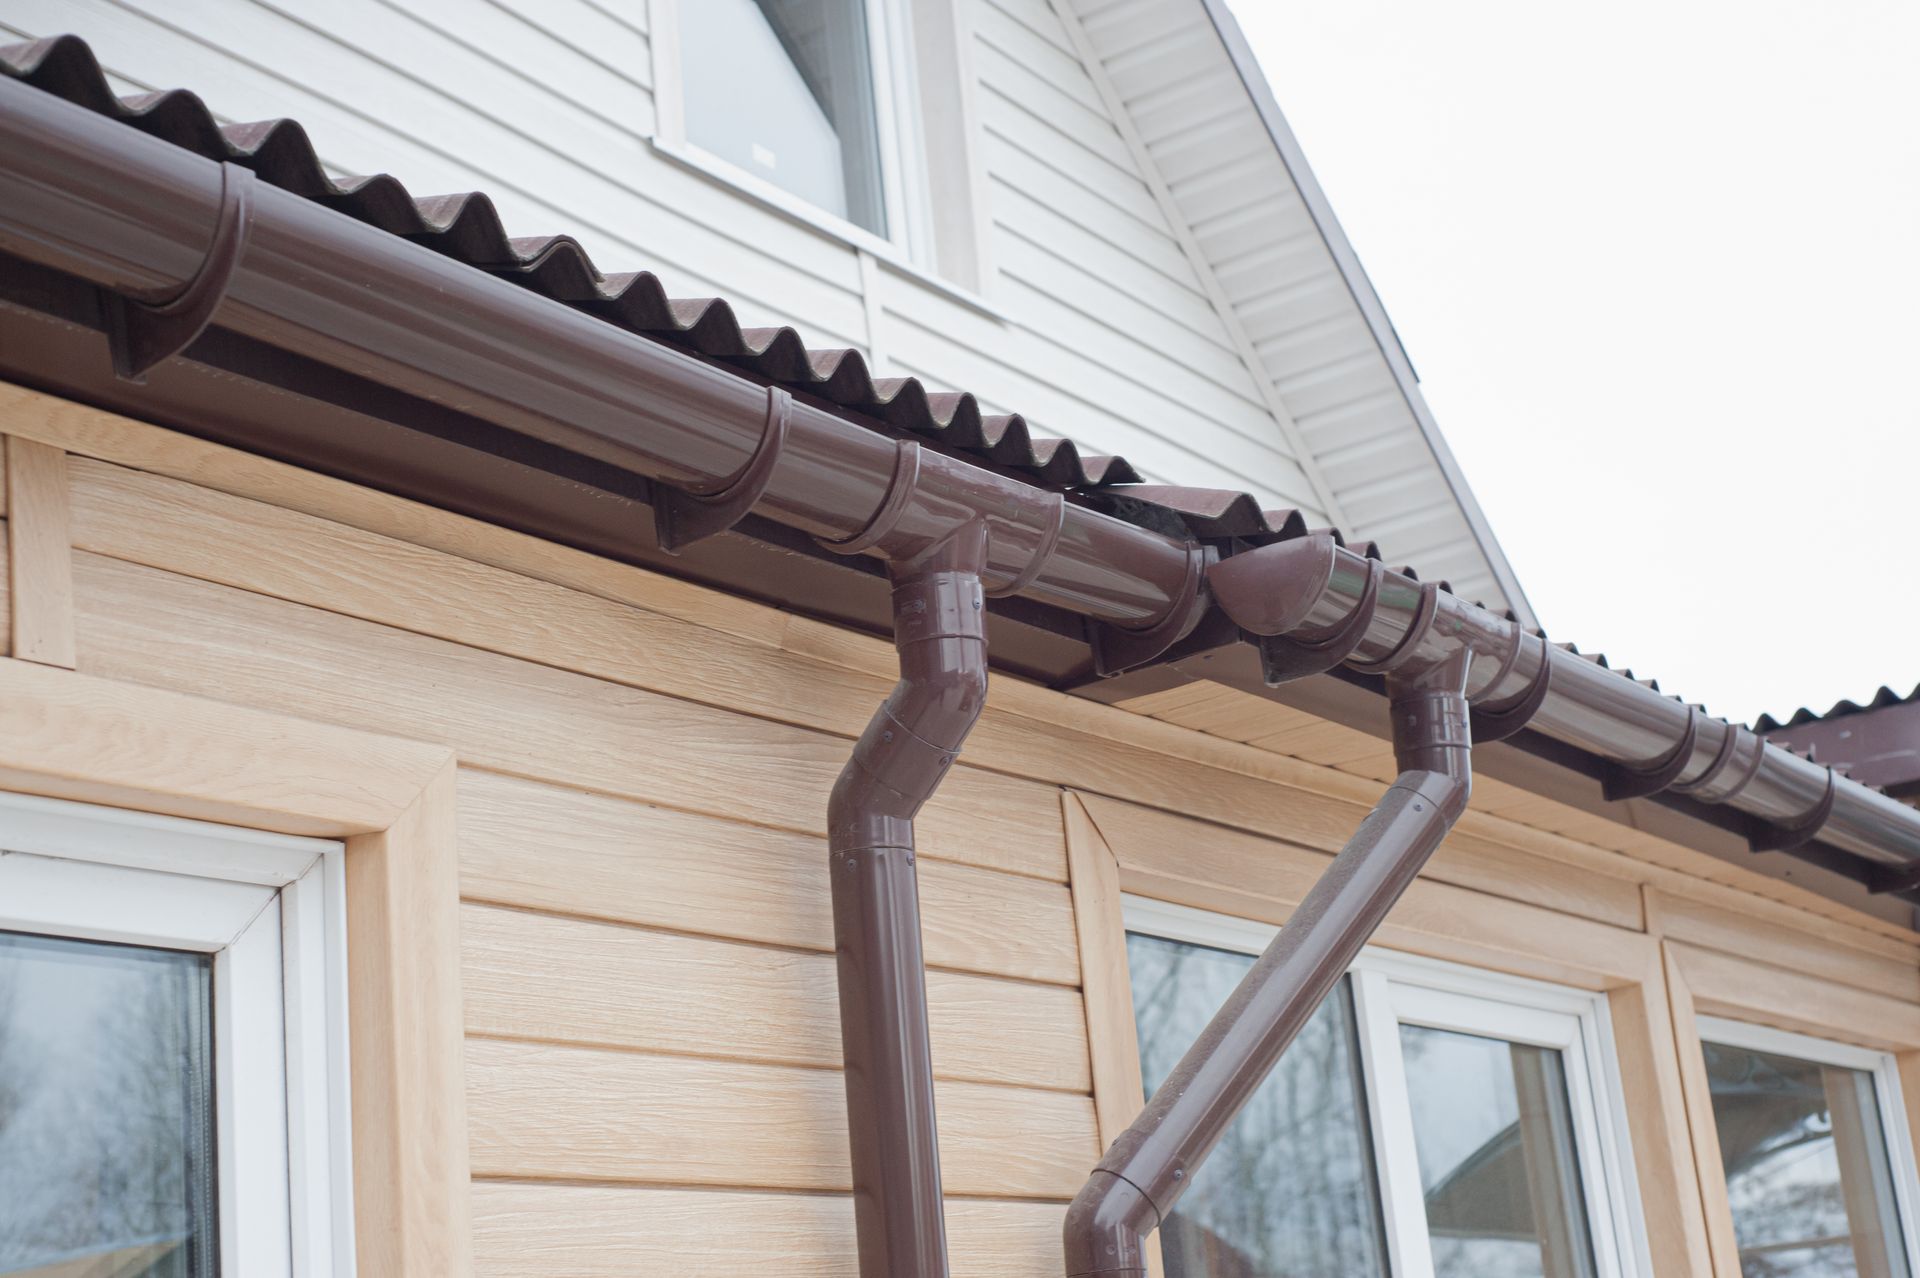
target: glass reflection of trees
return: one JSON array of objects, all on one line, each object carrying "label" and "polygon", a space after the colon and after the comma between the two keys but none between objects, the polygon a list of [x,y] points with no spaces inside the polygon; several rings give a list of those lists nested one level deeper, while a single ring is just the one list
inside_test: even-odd
[{"label": "glass reflection of trees", "polygon": [[[1350,991],[1344,982],[1316,1013],[1226,1135],[1160,1232],[1169,1278],[1360,1278],[1388,1273],[1376,1190]],[[1144,1079],[1149,1092],[1165,1078],[1254,961],[1250,956],[1135,934],[1127,938]]]},{"label": "glass reflection of trees", "polygon": [[1710,1043],[1702,1044],[1743,1278],[1907,1278],[1909,1273],[1878,1102],[1870,1073],[1744,1048]]},{"label": "glass reflection of trees", "polygon": [[119,1278],[210,1278],[216,1271],[214,1254],[209,960],[202,955],[0,932],[0,1275],[110,1273]]}]

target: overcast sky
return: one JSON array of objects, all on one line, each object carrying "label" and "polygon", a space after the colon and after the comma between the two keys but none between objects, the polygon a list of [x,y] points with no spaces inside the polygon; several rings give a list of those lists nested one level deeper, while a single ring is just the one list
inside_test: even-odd
[{"label": "overcast sky", "polygon": [[1234,0],[1233,6],[1315,171],[1402,335],[1434,412],[1546,629],[1740,720],[1920,681],[1920,0],[1630,0],[1604,5],[1525,0]]}]

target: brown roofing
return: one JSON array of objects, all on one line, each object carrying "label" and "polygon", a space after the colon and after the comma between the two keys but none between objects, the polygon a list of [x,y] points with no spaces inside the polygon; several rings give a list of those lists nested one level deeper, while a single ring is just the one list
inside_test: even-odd
[{"label": "brown roofing", "polygon": [[1804,706],[1783,722],[1764,714],[1753,728],[1769,740],[1802,753],[1860,782],[1911,802],[1920,798],[1920,686],[1903,696],[1884,686],[1865,704],[1843,699],[1822,715]]},{"label": "brown roofing", "polygon": [[1890,686],[1882,685],[1865,704],[1844,698],[1822,714],[1802,705],[1783,721],[1769,714],[1762,714],[1753,726],[1756,732],[1770,733],[1811,723],[1834,720],[1920,701],[1920,684],[1904,695],[1895,692]]}]

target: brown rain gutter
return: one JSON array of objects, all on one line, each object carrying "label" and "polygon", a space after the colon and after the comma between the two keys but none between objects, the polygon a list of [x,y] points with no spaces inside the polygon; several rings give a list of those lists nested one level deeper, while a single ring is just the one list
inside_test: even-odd
[{"label": "brown rain gutter", "polygon": [[1878,891],[1906,891],[1920,883],[1920,812],[1726,722],[1527,632],[1511,621],[1380,566],[1320,535],[1237,554],[1208,572],[1215,600],[1245,631],[1284,637],[1263,642],[1270,678],[1329,669],[1343,659],[1356,668],[1394,656],[1416,666],[1431,664],[1465,648],[1471,652],[1467,686],[1478,741],[1497,740],[1526,727],[1606,761],[1602,791],[1616,801],[1668,792],[1743,812],[1749,844],[1755,851],[1786,850],[1860,879]]}]

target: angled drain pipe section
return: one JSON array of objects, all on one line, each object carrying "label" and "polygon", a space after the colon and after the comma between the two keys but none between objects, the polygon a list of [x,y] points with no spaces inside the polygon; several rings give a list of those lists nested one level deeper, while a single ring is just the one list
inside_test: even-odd
[{"label": "angled drain pipe section", "polygon": [[[1069,1209],[1064,1229],[1065,1273],[1072,1278],[1145,1278],[1144,1238],[1164,1221],[1220,1138],[1466,808],[1471,785],[1469,715],[1465,689],[1472,651],[1463,645],[1437,658],[1415,660],[1417,643],[1404,643],[1368,668],[1388,677],[1398,776],[1229,998],[1153,1095],[1139,1117],[1111,1146]],[[1244,628],[1283,633],[1304,622],[1316,592],[1302,589],[1297,555],[1257,561],[1251,556],[1231,558],[1209,573],[1217,603]],[[1320,648],[1302,648],[1301,675],[1337,664],[1342,632],[1335,630]]]}]

